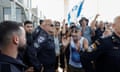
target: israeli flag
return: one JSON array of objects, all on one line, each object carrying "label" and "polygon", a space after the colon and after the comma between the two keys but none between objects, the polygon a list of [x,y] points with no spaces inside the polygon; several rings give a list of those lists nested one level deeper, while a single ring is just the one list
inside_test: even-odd
[{"label": "israeli flag", "polygon": [[68,23],[69,25],[72,20],[73,20],[73,21],[80,17],[80,16],[84,2],[84,0],[82,0],[79,4],[75,5],[68,14],[68,19],[67,17],[68,21]]},{"label": "israeli flag", "polygon": [[81,13],[84,2],[84,0],[83,0],[79,6],[78,9],[77,13],[77,17],[78,19]]}]

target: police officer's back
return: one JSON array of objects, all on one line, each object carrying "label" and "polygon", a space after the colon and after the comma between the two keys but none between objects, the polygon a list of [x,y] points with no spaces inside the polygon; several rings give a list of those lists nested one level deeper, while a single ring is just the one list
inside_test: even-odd
[{"label": "police officer's back", "polygon": [[18,55],[19,50],[23,49],[26,42],[25,36],[25,32],[23,27],[19,23],[11,21],[3,21],[5,22],[1,22],[0,25],[0,35],[1,33],[0,38],[0,47],[1,51],[0,56],[0,72],[24,72],[24,68],[25,68],[24,64],[20,61],[16,59],[17,57],[17,53]]},{"label": "police officer's back", "polygon": [[92,56],[95,60],[96,72],[120,72],[120,61],[119,63],[120,59],[120,28],[119,30],[120,26],[120,16],[119,16],[115,18],[115,23],[114,21],[113,27],[114,31],[112,35],[108,37],[102,38],[99,39],[95,41],[96,42],[92,44],[91,47],[91,48],[95,49],[95,52],[89,53],[91,55],[83,54],[85,58],[85,55],[90,57],[90,55],[92,59]]}]

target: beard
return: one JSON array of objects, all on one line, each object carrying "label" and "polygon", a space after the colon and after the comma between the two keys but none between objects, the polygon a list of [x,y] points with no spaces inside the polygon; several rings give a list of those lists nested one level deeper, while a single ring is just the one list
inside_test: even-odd
[{"label": "beard", "polygon": [[80,39],[80,37],[75,37],[77,38],[73,38],[73,40],[76,44]]},{"label": "beard", "polygon": [[26,48],[26,45],[20,46],[19,44],[18,48],[18,52],[24,52]]},{"label": "beard", "polygon": [[76,44],[78,41],[78,39],[73,39],[73,40]]}]

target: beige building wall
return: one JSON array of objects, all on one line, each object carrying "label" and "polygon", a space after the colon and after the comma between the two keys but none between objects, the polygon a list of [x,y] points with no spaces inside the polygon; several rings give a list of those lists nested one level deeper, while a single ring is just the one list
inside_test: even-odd
[{"label": "beige building wall", "polygon": [[67,21],[67,17],[69,10],[69,0],[64,0],[64,17]]}]

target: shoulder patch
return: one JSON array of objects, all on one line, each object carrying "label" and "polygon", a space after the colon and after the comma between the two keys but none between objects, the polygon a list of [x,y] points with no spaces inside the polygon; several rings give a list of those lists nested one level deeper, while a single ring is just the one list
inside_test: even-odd
[{"label": "shoulder patch", "polygon": [[94,43],[90,46],[94,49],[98,48],[97,47],[96,43]]},{"label": "shoulder patch", "polygon": [[100,45],[100,42],[97,40],[90,46],[94,49],[98,48],[96,47]]},{"label": "shoulder patch", "polygon": [[36,33],[40,32],[39,31],[39,29],[36,29]]},{"label": "shoulder patch", "polygon": [[39,36],[38,41],[38,43],[41,43],[45,41],[45,37],[41,36]]}]

